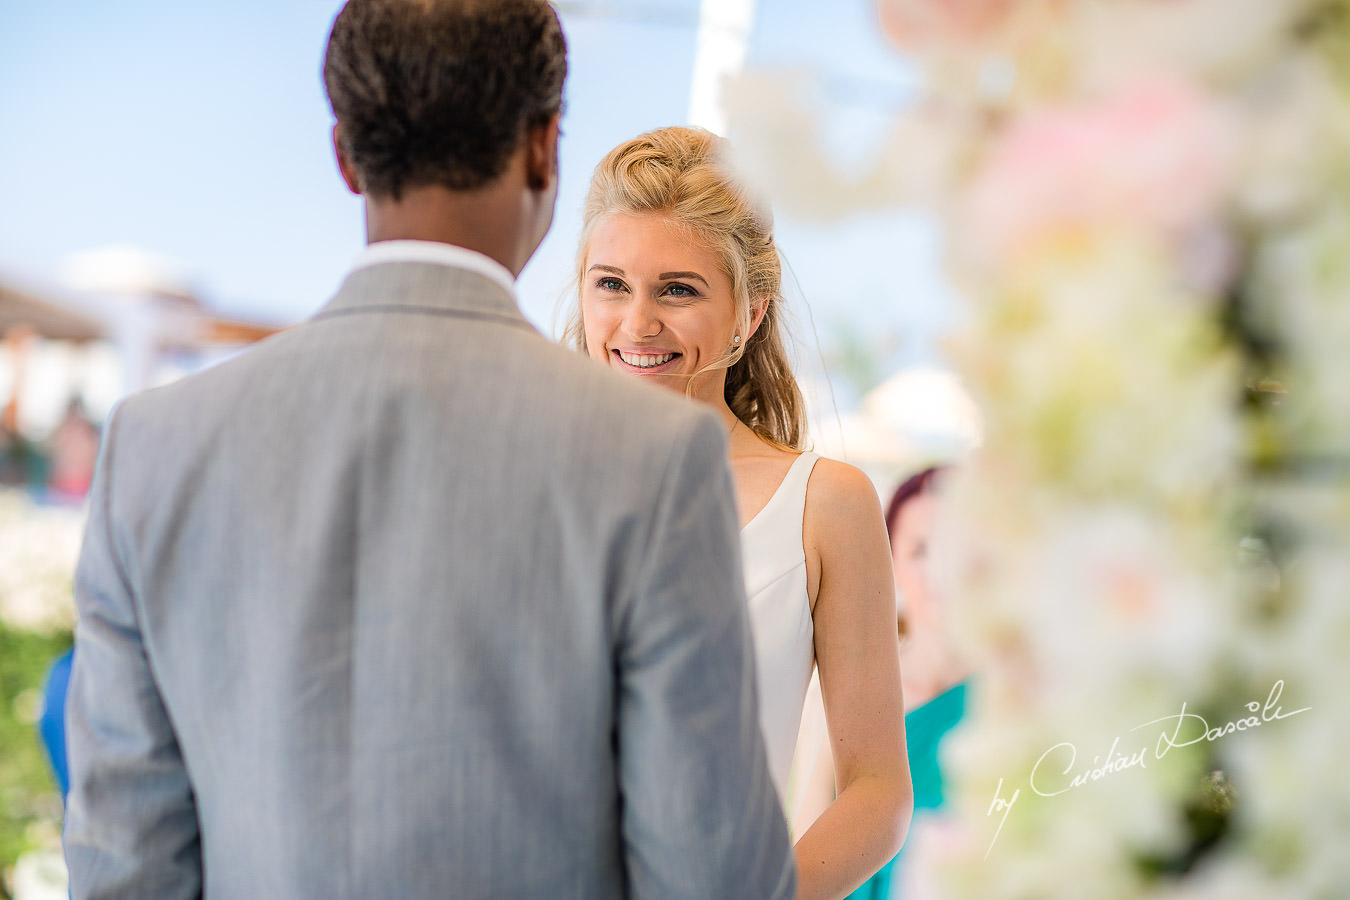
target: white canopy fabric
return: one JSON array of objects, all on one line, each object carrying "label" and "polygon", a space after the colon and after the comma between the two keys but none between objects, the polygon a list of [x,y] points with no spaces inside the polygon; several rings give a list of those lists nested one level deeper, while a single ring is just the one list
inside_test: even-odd
[{"label": "white canopy fabric", "polygon": [[957,461],[981,443],[982,434],[981,416],[975,404],[955,373],[939,368],[917,367],[898,372],[867,393],[860,402],[858,410],[817,423],[812,435],[817,452],[845,460],[863,469],[879,482],[895,481],[925,465]]}]

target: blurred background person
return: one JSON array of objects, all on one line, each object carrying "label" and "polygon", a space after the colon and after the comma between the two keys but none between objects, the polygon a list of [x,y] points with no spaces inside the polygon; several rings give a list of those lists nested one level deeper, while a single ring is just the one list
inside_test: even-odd
[{"label": "blurred background person", "polygon": [[966,678],[966,671],[948,640],[944,600],[933,584],[930,560],[930,549],[939,499],[937,492],[945,467],[929,467],[908,478],[895,491],[888,505],[886,519],[891,546],[894,578],[897,590],[897,631],[900,642],[901,674],[906,711],[914,711],[955,687]]},{"label": "blurred background person", "polygon": [[[914,819],[935,813],[945,805],[944,782],[939,756],[941,742],[965,715],[968,671],[956,653],[949,636],[944,598],[934,587],[931,566],[931,548],[945,467],[928,467],[905,480],[892,495],[886,514],[897,594],[897,630],[899,639],[908,755],[914,793]],[[882,900],[901,896],[899,872],[904,850],[849,897],[853,900]]]},{"label": "blurred background person", "polygon": [[98,429],[87,414],[82,399],[75,395],[68,403],[63,417],[50,436],[50,468],[47,482],[53,499],[60,501],[82,502],[88,491],[93,476],[98,454],[100,437]]}]

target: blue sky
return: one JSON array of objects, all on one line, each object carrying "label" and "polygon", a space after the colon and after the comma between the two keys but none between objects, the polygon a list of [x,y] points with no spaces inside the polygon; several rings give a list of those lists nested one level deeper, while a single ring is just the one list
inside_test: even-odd
[{"label": "blue sky", "polygon": [[[318,74],[327,33],[339,0],[206,0],[190,3],[138,0],[51,0],[0,6],[0,269],[55,282],[69,253],[115,243],[130,243],[185,263],[206,303],[221,313],[289,323],[311,314],[331,295],[363,241],[362,208],[338,181],[328,141],[331,123]],[[698,0],[595,0],[569,4],[564,15],[571,65],[561,154],[562,180],[555,227],[519,282],[522,308],[549,333],[573,262],[581,201],[591,169],[611,146],[646,129],[686,121]],[[818,339],[832,359],[846,343],[863,346],[877,377],[904,364],[929,359],[950,307],[937,274],[937,236],[923,219],[896,211],[825,224],[778,218],[778,240],[801,288],[795,315],[806,346]],[[821,79],[828,104],[825,139],[844,168],[859,161],[912,89],[913,73],[876,33],[868,0],[759,0],[749,65],[810,69]]]}]

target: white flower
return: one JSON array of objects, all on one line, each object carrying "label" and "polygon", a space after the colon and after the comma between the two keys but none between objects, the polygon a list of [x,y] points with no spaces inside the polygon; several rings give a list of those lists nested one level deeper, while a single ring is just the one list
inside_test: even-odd
[{"label": "white flower", "polygon": [[1235,79],[1268,62],[1271,57],[1285,51],[1292,24],[1313,4],[1308,0],[1172,0],[1163,2],[1071,2],[1066,43],[1074,49],[1075,73],[1082,83],[1090,85],[1110,84],[1136,77],[1139,73],[1161,70],[1179,70],[1214,79]]},{"label": "white flower", "polygon": [[83,514],[63,508],[36,508],[19,493],[3,491],[0,495],[0,617],[9,627],[42,631],[72,627],[74,620],[72,581],[82,537]]},{"label": "white flower", "polygon": [[1287,877],[1274,876],[1257,861],[1234,853],[1225,853],[1203,860],[1191,877],[1179,882],[1164,882],[1142,896],[1143,900],[1271,900],[1277,898],[1308,896],[1303,892],[1294,893]]},{"label": "white flower", "polygon": [[845,172],[827,155],[820,140],[824,104],[811,105],[805,100],[813,95],[809,73],[802,71],[748,73],[732,80],[727,87],[726,101],[732,123],[732,164],[737,175],[753,189],[771,199],[776,210],[806,219],[828,221],[861,211],[905,205],[935,203],[944,194],[976,126],[972,112],[923,102],[898,114],[888,136],[874,155],[876,161],[863,171]]},{"label": "white flower", "polygon": [[1294,222],[1316,208],[1322,199],[1326,175],[1344,154],[1346,124],[1342,97],[1334,87],[1333,77],[1325,63],[1303,52],[1291,53],[1239,98],[1244,135],[1239,174],[1234,180],[1236,201],[1241,212],[1271,226]]}]

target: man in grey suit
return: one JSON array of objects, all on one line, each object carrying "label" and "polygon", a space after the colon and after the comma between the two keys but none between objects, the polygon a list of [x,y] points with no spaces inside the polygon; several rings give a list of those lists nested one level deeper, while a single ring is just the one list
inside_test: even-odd
[{"label": "man in grey suit", "polygon": [[325,63],[339,165],[349,187],[365,196],[370,245],[333,300],[310,321],[217,368],[122,403],[107,429],[76,583],[80,617],[68,715],[71,787],[64,844],[75,898],[727,897],[791,897],[796,873],[759,732],[731,487],[720,423],[694,405],[617,377],[540,337],[518,311],[512,284],[552,222],[565,50],[557,17],[543,0],[351,0],[335,21]]}]

